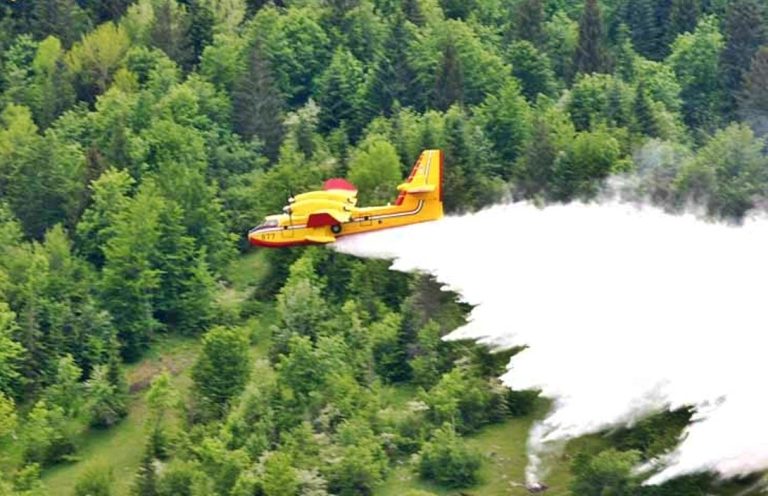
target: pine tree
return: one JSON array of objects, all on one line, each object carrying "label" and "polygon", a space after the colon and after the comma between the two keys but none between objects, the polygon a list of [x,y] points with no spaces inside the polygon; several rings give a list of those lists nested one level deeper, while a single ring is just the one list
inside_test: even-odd
[{"label": "pine tree", "polygon": [[21,382],[22,378],[20,372],[24,349],[13,337],[13,335],[17,329],[16,325],[15,316],[10,310],[5,302],[0,301],[0,400],[4,394],[10,397],[16,397],[20,396],[21,390]]},{"label": "pine tree", "polygon": [[538,48],[542,44],[544,39],[543,24],[545,14],[544,9],[543,0],[523,0],[516,6],[515,27],[514,31],[518,39],[528,41]]},{"label": "pine tree", "polygon": [[213,312],[214,282],[206,264],[204,251],[196,249],[194,239],[186,234],[182,219],[181,209],[169,201],[166,208],[160,215],[161,234],[153,262],[160,274],[160,282],[153,304],[158,320],[172,328],[186,334],[192,334],[204,329],[212,319]]},{"label": "pine tree", "polygon": [[123,15],[128,7],[132,2],[132,0],[86,0],[85,3],[87,7],[92,13],[95,21],[99,23],[111,20],[116,21]]},{"label": "pine tree", "polygon": [[404,15],[397,14],[389,35],[385,41],[381,55],[375,61],[366,91],[367,95],[365,101],[370,115],[374,116],[380,113],[391,115],[395,101],[404,106],[415,106],[419,100],[415,71],[408,60],[407,49],[410,41],[413,37],[412,26],[408,25]]},{"label": "pine tree", "polygon": [[201,0],[191,0],[189,3],[189,11],[190,17],[189,26],[187,34],[192,51],[194,63],[198,63],[205,47],[211,44],[213,40],[214,15],[207,3]]},{"label": "pine tree", "polygon": [[150,32],[150,38],[153,45],[162,50],[173,60],[183,67],[189,67],[193,59],[192,49],[188,36],[190,21],[187,11],[176,3],[176,0],[159,0],[155,4],[154,10],[155,20]]},{"label": "pine tree", "polygon": [[728,96],[725,109],[728,114],[734,113],[737,98],[742,86],[744,74],[748,71],[753,57],[758,48],[766,41],[765,14],[763,6],[759,0],[735,0],[729,3],[724,24],[724,33],[726,44],[722,52],[721,63],[723,84]]},{"label": "pine tree", "polygon": [[141,464],[135,476],[135,480],[131,489],[131,493],[136,496],[158,496],[157,481],[157,472],[155,466],[155,459],[149,446],[145,450]]},{"label": "pine tree", "polygon": [[241,329],[233,329],[222,327],[214,327],[204,335],[202,340],[203,346],[199,357],[192,370],[195,394],[208,413],[217,417],[226,411],[229,403],[235,396],[243,391],[251,370],[251,360],[247,337]]},{"label": "pine tree", "polygon": [[745,75],[744,86],[740,98],[739,104],[741,117],[752,125],[757,135],[765,135],[768,131],[768,47],[762,47],[753,58],[749,72]]},{"label": "pine tree", "polygon": [[701,4],[700,0],[673,0],[671,9],[670,20],[668,31],[668,42],[672,42],[676,35],[687,32],[692,32],[695,30],[701,10]]},{"label": "pine tree", "polygon": [[654,137],[658,136],[658,128],[653,111],[652,101],[648,92],[645,81],[641,80],[638,84],[635,94],[634,109],[634,123],[635,131],[646,136]]},{"label": "pine tree", "polygon": [[362,64],[348,51],[344,49],[338,49],[334,54],[330,64],[317,81],[317,101],[320,106],[319,123],[320,130],[326,132],[342,126],[353,132],[355,139],[359,131],[357,125],[360,119],[362,107],[362,86],[364,82],[364,76]]},{"label": "pine tree", "polygon": [[585,0],[584,10],[579,22],[579,37],[574,62],[578,72],[585,73],[604,72],[607,68],[607,61],[604,46],[604,30],[601,12],[597,0]]},{"label": "pine tree", "polygon": [[434,93],[434,107],[441,110],[446,110],[455,103],[461,104],[463,100],[464,86],[462,66],[457,47],[455,41],[449,36],[443,43],[441,60],[438,65]]},{"label": "pine tree", "polygon": [[53,34],[60,39],[68,46],[78,39],[88,26],[88,18],[86,13],[80,8],[75,0],[34,0],[32,10],[32,28],[40,39]]},{"label": "pine tree", "polygon": [[263,142],[265,154],[273,160],[277,158],[279,148],[284,136],[283,115],[284,102],[275,82],[271,64],[265,52],[261,41],[257,39],[247,52],[246,66],[244,71],[236,81],[233,93],[233,113],[235,130],[246,139],[257,137]]},{"label": "pine tree", "polygon": [[[425,17],[420,4],[420,0],[403,0],[402,5],[402,12],[407,20],[418,26],[423,26],[426,21]],[[396,18],[396,22],[398,22]]]},{"label": "pine tree", "polygon": [[154,316],[153,294],[160,282],[159,272],[153,265],[153,258],[156,254],[160,233],[159,216],[164,204],[153,183],[145,182],[133,200],[117,215],[111,237],[106,243],[104,268],[102,274],[101,286],[103,303],[113,316],[122,347],[121,351],[125,359],[136,359],[147,347],[154,332],[159,326]]}]

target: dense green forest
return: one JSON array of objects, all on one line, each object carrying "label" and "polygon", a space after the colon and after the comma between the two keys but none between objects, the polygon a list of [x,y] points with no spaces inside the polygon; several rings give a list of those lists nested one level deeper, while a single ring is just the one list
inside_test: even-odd
[{"label": "dense green forest", "polygon": [[[326,178],[345,175],[359,187],[362,202],[386,201],[423,148],[442,148],[446,156],[445,201],[449,213],[475,210],[502,201],[526,199],[540,204],[592,199],[603,193],[609,178],[620,178],[620,193],[677,212],[695,205],[709,217],[735,222],[768,202],[768,8],[763,0],[4,0],[0,6],[0,494],[70,494],[44,481],[62,466],[85,465],[73,485],[74,494],[324,496],[372,495],[401,466],[437,493],[477,486],[489,454],[468,445],[467,438],[492,423],[515,423],[547,406],[534,392],[508,391],[497,380],[512,352],[493,354],[471,343],[445,343],[439,338],[462,323],[468,308],[428,277],[390,272],[383,261],[365,261],[315,248],[245,254],[245,232],[267,214],[279,212],[291,192],[318,186]],[[687,477],[656,488],[640,487],[631,467],[670,448],[692,414],[683,410],[647,419],[631,429],[588,441],[567,460],[569,489],[574,495],[701,495],[713,492],[710,475]],[[89,464],[83,445],[122,426],[138,400],[145,409],[137,436],[143,454],[126,481],[107,465]],[[170,339],[192,344],[189,370],[171,360],[144,378],[136,371]],[[410,486],[394,494],[433,494]]]}]

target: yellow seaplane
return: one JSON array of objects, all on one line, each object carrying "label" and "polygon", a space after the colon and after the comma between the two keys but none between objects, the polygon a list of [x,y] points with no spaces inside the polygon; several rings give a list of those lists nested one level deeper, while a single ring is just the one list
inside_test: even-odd
[{"label": "yellow seaplane", "polygon": [[357,188],[344,179],[329,179],[324,184],[323,190],[308,192],[291,197],[282,214],[267,216],[263,223],[249,231],[248,238],[251,245],[269,247],[282,247],[302,245],[332,243],[339,237],[440,219],[443,215],[442,192],[443,156],[441,150],[425,150],[420,155],[406,181],[397,187],[399,193],[394,203],[383,206],[357,207]]}]

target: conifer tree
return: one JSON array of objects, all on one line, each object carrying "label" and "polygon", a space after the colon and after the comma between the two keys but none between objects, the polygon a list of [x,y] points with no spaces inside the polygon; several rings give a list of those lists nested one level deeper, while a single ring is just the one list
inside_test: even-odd
[{"label": "conifer tree", "polygon": [[366,91],[366,97],[365,101],[368,113],[372,116],[381,113],[385,115],[390,115],[396,102],[405,106],[417,105],[418,99],[418,89],[414,87],[417,83],[415,71],[408,60],[407,48],[413,36],[412,27],[408,24],[404,15],[397,14],[389,35],[385,41],[381,55],[375,61]]},{"label": "conifer tree", "polygon": [[89,22],[86,12],[82,10],[75,0],[35,0],[32,4],[32,27],[40,39],[50,35],[58,36],[67,47],[76,41],[88,26]]},{"label": "conifer tree", "polygon": [[0,396],[4,394],[10,397],[19,396],[21,392],[21,376],[19,372],[24,350],[20,344],[13,337],[13,333],[17,330],[15,319],[15,315],[11,312],[6,303],[0,301]]},{"label": "conifer tree", "polygon": [[150,37],[152,44],[166,53],[170,58],[183,67],[188,67],[193,57],[192,50],[187,35],[189,31],[190,21],[187,11],[174,0],[157,0],[154,5],[154,23],[150,31]]},{"label": "conifer tree", "polygon": [[437,109],[446,110],[455,103],[461,104],[463,100],[464,86],[462,64],[460,59],[456,43],[452,37],[448,36],[443,43],[441,58],[438,65],[434,91],[434,105]]},{"label": "conifer tree", "polygon": [[193,62],[198,63],[202,54],[204,49],[213,42],[214,15],[207,3],[201,0],[190,0],[189,5],[189,11],[190,19],[187,33],[193,56]]},{"label": "conifer tree", "polygon": [[195,394],[207,413],[217,417],[226,411],[229,403],[235,396],[243,391],[251,370],[251,360],[248,340],[243,330],[221,327],[214,327],[204,335],[202,340],[203,346],[199,357],[193,368],[192,373]]},{"label": "conifer tree", "polygon": [[[319,123],[320,130],[326,132],[334,128],[343,127],[351,130],[358,123],[362,109],[361,92],[364,77],[362,65],[348,50],[338,49],[334,54],[330,64],[317,81],[317,101],[320,106]],[[355,130],[355,136],[359,132]]]},{"label": "conifer tree", "polygon": [[634,122],[636,131],[646,136],[654,137],[658,136],[658,129],[655,121],[655,117],[653,112],[652,101],[648,93],[645,81],[641,79],[638,85],[635,93],[634,108]]},{"label": "conifer tree", "polygon": [[[422,8],[420,4],[420,0],[403,0],[402,5],[402,12],[407,20],[418,26],[422,26],[426,21]],[[398,14],[395,22],[397,22],[400,17]]]},{"label": "conifer tree", "polygon": [[104,268],[102,272],[101,290],[103,303],[113,316],[122,347],[121,351],[125,359],[136,359],[147,347],[154,332],[159,326],[154,316],[153,299],[152,294],[158,288],[160,281],[159,273],[153,264],[161,231],[159,221],[164,202],[153,183],[145,182],[133,200],[117,215],[110,239],[106,243]]},{"label": "conifer tree", "polygon": [[544,18],[544,9],[543,0],[523,0],[516,6],[515,28],[515,32],[518,39],[528,41],[538,48],[544,40],[543,24]]},{"label": "conifer tree", "polygon": [[729,2],[724,23],[724,35],[726,43],[721,55],[721,72],[724,86],[728,97],[725,110],[729,115],[735,111],[736,100],[742,87],[744,75],[749,69],[753,57],[756,51],[766,40],[765,14],[763,4],[757,0],[736,0]]},{"label": "conifer tree", "polygon": [[692,32],[695,30],[701,10],[701,0],[673,0],[671,9],[670,20],[668,31],[668,41],[671,43],[676,35],[687,32]]},{"label": "conifer tree", "polygon": [[276,85],[271,64],[264,50],[262,42],[257,39],[247,51],[245,69],[236,81],[233,93],[233,114],[235,130],[246,139],[257,137],[263,142],[265,154],[273,161],[277,158],[280,145],[284,136],[283,115],[284,101]]},{"label": "conifer tree", "polygon": [[764,46],[757,52],[753,58],[749,72],[745,75],[744,86],[739,101],[741,117],[750,123],[758,135],[765,135],[768,131],[768,47]]},{"label": "conifer tree", "polygon": [[604,46],[604,30],[601,11],[599,6],[597,0],[585,0],[584,10],[579,21],[579,38],[574,61],[577,71],[586,74],[597,72],[604,72],[607,68],[607,61]]}]

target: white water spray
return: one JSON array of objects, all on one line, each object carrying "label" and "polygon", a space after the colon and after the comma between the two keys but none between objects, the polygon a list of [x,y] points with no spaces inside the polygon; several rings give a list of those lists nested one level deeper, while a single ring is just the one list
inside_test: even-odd
[{"label": "white water spray", "polygon": [[335,244],[338,250],[360,256],[393,258],[393,269],[428,271],[475,306],[466,325],[448,338],[470,338],[500,346],[527,345],[527,349],[512,358],[503,380],[514,389],[536,388],[554,400],[553,410],[530,432],[528,482],[532,484],[545,475],[546,457],[572,438],[614,426],[628,425],[651,412],[691,405],[696,408],[696,421],[688,427],[678,447],[661,461],[660,470],[647,481],[655,484],[685,473],[711,470],[727,477],[768,468],[768,389],[768,328],[766,324],[768,269],[768,222],[752,220],[739,227],[703,223],[692,216],[670,216],[652,208],[639,209],[615,203],[599,205],[575,204],[538,209],[525,203],[499,206],[474,214],[342,239]]}]

